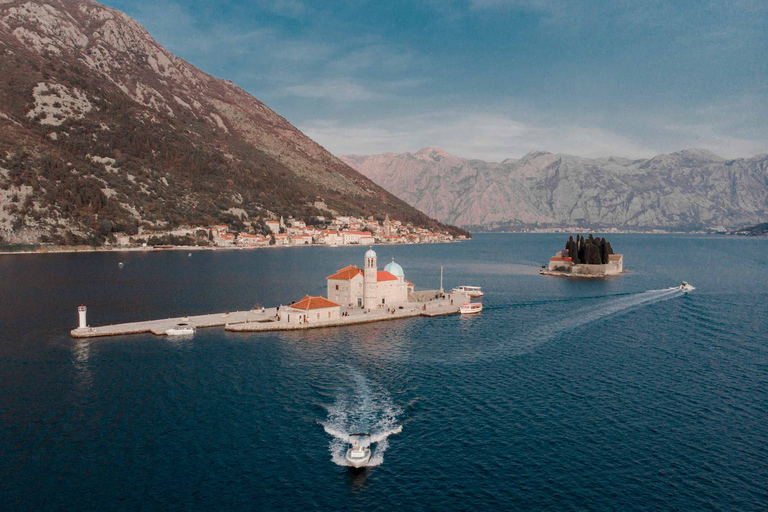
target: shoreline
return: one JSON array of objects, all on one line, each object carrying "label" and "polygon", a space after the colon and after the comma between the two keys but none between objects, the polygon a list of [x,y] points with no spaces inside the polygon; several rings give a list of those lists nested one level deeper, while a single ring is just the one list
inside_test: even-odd
[{"label": "shoreline", "polygon": [[[244,247],[236,247],[179,246],[156,248],[151,246],[143,247],[128,247],[114,246],[110,247],[96,246],[44,246],[35,250],[0,251],[0,255],[22,255],[45,254],[102,253],[145,252],[184,251],[213,251],[246,250],[285,249],[313,247],[338,248],[349,247],[360,247],[362,244],[345,244],[337,245],[315,244],[304,244],[300,245],[279,245]],[[456,240],[441,242],[399,243],[395,244],[375,243],[369,245],[376,246],[400,246],[446,244],[467,241],[472,239]]]},{"label": "shoreline", "polygon": [[470,233],[473,235],[510,234],[560,234],[579,233],[610,234],[626,234],[649,235],[710,235],[733,236],[738,236],[738,235],[721,232],[701,231],[638,231],[624,230],[598,229],[558,229],[546,230],[500,231],[477,231]]},{"label": "shoreline", "polygon": [[623,271],[619,273],[605,274],[578,274],[563,272],[551,271],[542,269],[539,271],[539,275],[558,277],[580,278],[595,279],[595,278],[600,279],[618,277],[624,275],[627,271]]}]

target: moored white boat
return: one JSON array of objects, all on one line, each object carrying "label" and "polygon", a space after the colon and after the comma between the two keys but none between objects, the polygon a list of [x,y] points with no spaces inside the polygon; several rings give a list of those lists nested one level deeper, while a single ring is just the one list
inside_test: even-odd
[{"label": "moored white boat", "polygon": [[370,434],[361,433],[359,434],[353,434],[349,436],[349,440],[350,446],[346,453],[345,458],[349,466],[356,468],[366,467],[371,457],[370,442]]},{"label": "moored white boat", "polygon": [[172,336],[187,335],[195,335],[196,329],[193,325],[185,323],[181,323],[165,331],[166,335]]},{"label": "moored white boat", "polygon": [[470,297],[476,298],[477,297],[482,297],[484,294],[479,286],[471,286],[463,285],[458,287],[451,290],[451,293],[464,293]]},{"label": "moored white boat", "polygon": [[482,311],[483,307],[481,303],[465,303],[460,306],[459,312],[462,314],[473,314],[478,313]]}]

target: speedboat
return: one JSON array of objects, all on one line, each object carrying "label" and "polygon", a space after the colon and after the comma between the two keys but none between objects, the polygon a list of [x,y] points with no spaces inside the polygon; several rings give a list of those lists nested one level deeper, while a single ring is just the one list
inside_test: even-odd
[{"label": "speedboat", "polygon": [[189,335],[193,335],[196,333],[196,329],[193,325],[186,323],[180,323],[173,327],[165,331],[166,335],[172,336]]},{"label": "speedboat", "polygon": [[474,314],[478,313],[482,311],[483,307],[481,303],[465,303],[460,306],[459,312],[462,314]]},{"label": "speedboat", "polygon": [[371,457],[370,443],[371,443],[369,434],[361,433],[359,434],[353,434],[349,436],[349,442],[350,446],[346,453],[346,460],[349,466],[356,468],[365,467],[368,463]]},{"label": "speedboat", "polygon": [[686,282],[682,282],[679,287],[683,292],[687,292],[695,290],[695,287]]},{"label": "speedboat", "polygon": [[450,291],[453,293],[464,293],[470,297],[481,297],[485,294],[481,291],[481,287],[477,286],[469,286],[463,285],[458,287]]}]

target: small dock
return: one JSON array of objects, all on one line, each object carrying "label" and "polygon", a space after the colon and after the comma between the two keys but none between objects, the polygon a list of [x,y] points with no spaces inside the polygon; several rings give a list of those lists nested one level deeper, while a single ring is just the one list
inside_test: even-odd
[{"label": "small dock", "polygon": [[423,302],[407,302],[389,305],[389,312],[386,307],[369,311],[358,308],[340,308],[344,315],[337,319],[304,324],[290,324],[283,318],[279,321],[277,308],[264,308],[256,310],[242,311],[162,319],[93,327],[78,328],[71,331],[71,336],[75,338],[91,338],[151,333],[160,336],[165,336],[167,330],[181,323],[186,323],[198,329],[210,327],[223,327],[230,332],[254,332],[299,330],[329,327],[335,327],[408,318],[421,316],[430,317],[458,314],[460,305],[470,300],[465,294],[455,294]]}]

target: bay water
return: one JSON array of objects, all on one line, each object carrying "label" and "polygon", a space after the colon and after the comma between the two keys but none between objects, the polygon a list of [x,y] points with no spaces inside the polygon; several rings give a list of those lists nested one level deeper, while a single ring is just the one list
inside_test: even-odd
[{"label": "bay water", "polygon": [[[409,319],[347,327],[278,333],[229,333],[220,328],[200,329],[194,337],[177,339],[144,335],[85,340],[72,339],[68,332],[77,325],[77,305],[86,304],[89,324],[98,325],[286,304],[307,294],[325,295],[325,277],[347,264],[362,266],[365,247],[318,247],[227,251],[101,253],[0,256],[0,508],[4,510],[486,510],[767,510],[768,501],[768,239],[682,235],[609,235],[614,250],[625,255],[626,275],[605,279],[578,280],[537,275],[539,267],[564,246],[565,234],[487,234],[456,244],[375,247],[380,269],[394,257],[418,289],[438,289],[443,265],[445,286],[482,285],[484,310],[480,315]],[[357,472],[343,465],[346,435],[368,431],[374,440],[372,466]],[[697,288],[687,295],[674,289],[683,280]]]}]

